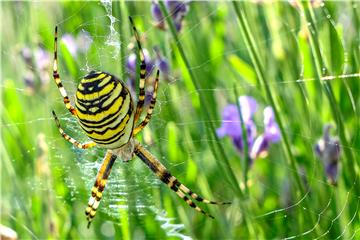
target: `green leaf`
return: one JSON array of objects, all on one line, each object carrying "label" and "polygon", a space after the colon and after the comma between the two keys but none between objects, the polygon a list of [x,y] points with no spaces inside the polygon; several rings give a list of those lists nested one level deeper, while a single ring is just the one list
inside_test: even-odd
[{"label": "green leaf", "polygon": [[228,59],[231,65],[238,74],[243,77],[245,81],[247,81],[249,84],[254,85],[257,83],[256,76],[256,74],[253,68],[247,63],[237,56],[233,54],[232,54],[228,56]]}]

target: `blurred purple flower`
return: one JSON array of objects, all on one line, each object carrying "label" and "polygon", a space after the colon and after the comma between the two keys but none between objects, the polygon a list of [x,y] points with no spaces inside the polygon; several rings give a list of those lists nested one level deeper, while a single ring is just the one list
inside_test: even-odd
[{"label": "blurred purple flower", "polygon": [[77,51],[77,46],[75,38],[72,35],[68,34],[64,34],[61,39],[62,41],[65,45],[70,53],[73,57],[76,57]]},{"label": "blurred purple flower", "polygon": [[[131,54],[130,54],[127,60],[126,66],[129,74],[129,77],[131,81],[135,81],[136,77],[137,61],[137,54],[133,53]],[[148,50],[147,49],[143,49],[144,57],[145,57],[146,69],[146,78],[150,76],[154,68],[154,62],[152,58],[151,58]]]},{"label": "blurred purple flower", "polygon": [[160,29],[165,30],[165,24],[161,10],[159,4],[153,1],[151,7],[151,12],[153,17],[155,21],[156,27],[158,27]]},{"label": "blurred purple flower", "polygon": [[41,83],[41,86],[45,86],[50,80],[50,76],[49,72],[51,67],[51,57],[49,52],[48,52],[44,49],[40,47],[35,52],[35,60]]},{"label": "blurred purple flower", "polygon": [[321,160],[324,166],[326,174],[330,183],[335,185],[337,181],[338,169],[338,164],[340,156],[340,151],[339,140],[335,137],[330,137],[330,129],[333,127],[329,124],[328,124],[324,126],[323,135],[318,141],[315,145],[314,148],[316,154]]},{"label": "blurred purple flower", "polygon": [[93,41],[92,37],[91,37],[90,33],[84,30],[77,35],[76,42],[79,52],[84,53],[86,53],[89,49],[90,48]]},{"label": "blurred purple flower", "polygon": [[168,62],[166,58],[161,55],[160,50],[158,47],[154,47],[154,50],[156,54],[156,59],[155,63],[158,68],[159,68],[160,72],[160,73],[165,79],[169,79],[169,75],[170,67]]},{"label": "blurred purple flower", "polygon": [[[32,95],[37,90],[35,86],[40,86],[43,90],[46,89],[47,85],[50,80],[50,76],[49,72],[51,67],[51,57],[48,51],[39,46],[32,50],[32,49],[25,47],[21,50],[21,54],[24,61],[26,65],[26,71],[24,75],[24,79],[26,87],[28,94]],[[40,84],[37,85],[34,81],[38,79],[40,80]],[[35,78],[36,75],[39,78]]]},{"label": "blurred purple flower", "polygon": [[[255,99],[249,96],[239,96],[239,103],[242,116],[247,133],[247,141],[250,159],[254,160],[257,158],[265,156],[270,145],[270,143],[274,143],[280,141],[280,134],[278,126],[274,119],[272,108],[267,106],[264,110],[264,133],[256,138],[256,126],[253,121],[253,116],[257,109],[257,104]],[[217,129],[217,135],[220,137],[229,136],[232,140],[236,148],[241,152],[243,152],[243,146],[242,131],[239,113],[236,105],[230,104],[224,108],[222,116],[223,118],[221,127]]]},{"label": "blurred purple flower", "polygon": [[21,50],[21,54],[24,60],[27,65],[33,67],[32,55],[32,51],[29,47],[25,47]]},{"label": "blurred purple flower", "polygon": [[169,72],[169,65],[166,59],[167,58],[161,57],[156,59],[156,64],[158,67],[161,73],[167,78],[168,78]]},{"label": "blurred purple flower", "polygon": [[[185,1],[181,1],[165,0],[164,2],[167,10],[169,14],[172,18],[174,22],[175,27],[177,31],[180,31],[182,27],[182,22],[184,18],[188,11],[188,3]],[[151,12],[155,21],[156,26],[164,31],[165,27],[164,17],[162,13],[158,3],[154,1],[152,1]]]},{"label": "blurred purple flower", "polygon": [[278,125],[275,121],[275,118],[273,110],[270,106],[269,106],[264,109],[264,119],[265,133],[265,137],[270,140],[269,141],[273,142],[277,142],[281,139],[280,132]]},{"label": "blurred purple flower", "polygon": [[51,64],[51,58],[49,52],[48,52],[42,48],[38,48],[34,53],[34,55],[36,66],[39,70],[45,70],[49,68]]},{"label": "blurred purple flower", "polygon": [[73,35],[69,34],[64,34],[61,39],[62,41],[65,45],[70,53],[73,57],[77,57],[77,54],[80,53],[86,53],[87,51],[90,47],[92,43],[92,39],[89,33],[85,31],[81,32],[80,32],[76,38]]},{"label": "blurred purple flower", "polygon": [[250,154],[251,159],[255,159],[259,157],[264,157],[267,155],[267,151],[270,145],[270,143],[275,143],[279,141],[281,137],[279,128],[277,123],[275,122],[274,115],[272,108],[269,106],[264,109],[264,125],[265,127],[264,132],[262,135],[258,136],[253,145],[251,149]]},{"label": "blurred purple flower", "polygon": [[[150,78],[150,76],[154,70],[155,66],[154,60],[150,57],[149,51],[147,49],[143,49],[144,57],[145,57],[146,69],[146,77],[145,102],[145,106],[149,104],[151,100],[152,96],[153,89],[153,85],[152,83],[154,79]],[[136,80],[137,58],[137,54],[133,53],[129,55],[129,56],[126,63],[126,67],[128,72],[128,80],[127,82],[130,87],[131,91],[136,95],[137,87],[135,82]]]}]

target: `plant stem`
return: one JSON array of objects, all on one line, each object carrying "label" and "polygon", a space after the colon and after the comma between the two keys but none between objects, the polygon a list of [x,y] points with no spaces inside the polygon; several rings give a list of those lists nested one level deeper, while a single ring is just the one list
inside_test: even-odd
[{"label": "plant stem", "polygon": [[[302,5],[305,16],[308,23],[309,21],[308,27],[310,40],[310,44],[312,51],[315,63],[316,69],[316,77],[318,81],[320,81],[322,87],[329,101],[331,110],[333,117],[337,124],[337,128],[342,145],[346,147],[342,148],[346,157],[347,161],[343,166],[346,168],[344,181],[348,188],[352,188],[351,187],[356,178],[355,165],[355,161],[353,156],[352,151],[348,146],[350,146],[345,134],[345,129],[342,115],[337,103],[333,92],[332,87],[328,81],[321,81],[321,78],[327,75],[327,69],[322,57],[321,52],[320,45],[318,41],[319,38],[313,17],[309,8],[305,2]],[[356,190],[357,194],[360,191]]]},{"label": "plant stem", "polygon": [[241,110],[241,106],[240,106],[238,98],[239,96],[235,85],[234,87],[234,91],[236,104],[239,114],[240,118],[240,122],[242,131],[242,142],[244,150],[244,182],[245,192],[248,193],[248,189],[247,185],[248,175],[249,163],[251,160],[249,154],[249,152],[247,132],[246,126],[244,122]]},{"label": "plant stem", "polygon": [[[206,101],[205,97],[200,89],[199,84],[191,68],[188,60],[183,49],[181,42],[180,42],[173,22],[172,21],[171,17],[166,17],[167,24],[169,25],[172,35],[176,42],[176,45],[178,49],[182,59],[185,64],[191,79],[197,91],[198,91],[203,110],[207,119],[210,119],[210,115]],[[221,144],[216,134],[215,127],[211,120],[208,124],[210,128],[212,136],[215,138],[216,145],[221,156],[221,161],[223,161],[227,169],[228,174],[229,172],[230,182],[237,184],[232,184],[235,191],[243,198],[243,193],[238,183],[235,175],[230,165],[229,161]],[[160,1],[159,4],[161,10],[165,16],[169,16],[169,15],[163,2]],[[216,162],[222,167],[219,161]]]},{"label": "plant stem", "polygon": [[124,26],[127,24],[122,24],[125,22],[123,17],[125,12],[125,6],[122,1],[114,1],[113,6],[114,15],[119,19],[119,23],[116,24],[119,36],[120,46],[120,61],[121,79],[126,82],[127,74],[125,66],[126,64],[125,51],[125,35]]},{"label": "plant stem", "polygon": [[285,131],[284,125],[281,118],[278,110],[268,82],[265,78],[263,67],[260,61],[259,55],[256,50],[255,42],[248,26],[243,9],[238,6],[238,2],[232,2],[239,22],[240,29],[242,33],[252,61],[255,68],[256,73],[261,83],[265,88],[266,95],[273,109],[276,120],[280,129],[281,135],[282,136],[284,149],[287,155],[288,163],[289,161],[291,168],[295,170],[292,172],[294,177],[298,188],[300,190],[301,196],[305,194],[304,186],[303,186],[297,167],[294,156],[293,156],[288,138]]},{"label": "plant stem", "polygon": [[[182,59],[186,66],[187,70],[194,85],[199,94],[200,102],[202,106],[202,109],[207,119],[210,119],[210,115],[208,106],[204,95],[202,91],[199,91],[200,87],[199,83],[196,79],[188,60],[183,49],[181,42],[180,42],[172,19],[168,13],[164,3],[160,0],[159,5],[162,12],[165,17],[167,23],[170,29],[172,35],[176,42],[176,45],[178,49]],[[215,147],[211,147],[212,151],[216,158],[222,161],[215,161],[222,170],[223,168],[223,163],[225,163],[226,171],[226,176],[230,178],[230,182],[232,187],[239,197],[240,199],[244,199],[244,194],[241,189],[227,157],[224,149],[216,133],[214,123],[210,121],[208,123],[210,135],[215,139],[215,145],[218,151],[215,151]],[[250,235],[256,236],[256,232],[254,227],[252,221],[248,219],[248,212],[246,208],[243,203],[239,203],[240,207],[242,211],[244,222],[248,230]]]}]

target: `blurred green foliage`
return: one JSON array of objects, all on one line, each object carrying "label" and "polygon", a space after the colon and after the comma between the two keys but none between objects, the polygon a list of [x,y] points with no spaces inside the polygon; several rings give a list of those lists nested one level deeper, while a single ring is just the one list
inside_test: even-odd
[{"label": "blurred green foliage", "polygon": [[[154,26],[150,10],[151,2],[39,2],[1,2],[1,204],[1,224],[9,227],[16,231],[20,239],[80,239],[87,238],[110,239],[155,239],[189,237],[200,239],[267,239],[293,237],[308,239],[315,237],[353,239],[359,238],[359,171],[360,43],[360,4],[356,2],[327,2],[322,4],[277,2],[243,2],[235,4],[228,2],[191,2],[181,32],[161,31]],[[59,70],[65,86],[72,97],[78,82],[89,70],[96,69],[109,72],[126,80],[125,63],[134,41],[128,20],[129,15],[133,16],[142,38],[142,44],[155,57],[152,47],[158,46],[169,61],[171,68],[169,81],[161,79],[158,101],[152,120],[140,139],[183,183],[207,198],[233,202],[230,206],[201,206],[216,217],[214,221],[194,211],[165,186],[137,159],[125,164],[118,160],[110,177],[99,212],[90,229],[86,229],[85,208],[97,169],[105,150],[97,148],[87,151],[76,150],[60,136],[51,116],[51,110],[55,109],[68,133],[84,142],[86,138],[64,107],[58,90],[52,80],[53,31],[56,24],[59,29],[59,37],[69,34],[75,37],[87,31],[93,42],[86,52],[74,56],[62,40],[59,55]],[[262,108],[271,104],[276,108],[288,143],[272,145],[268,157],[256,160],[248,173],[248,190],[244,190],[244,161],[228,138],[218,139],[213,131],[221,125],[221,112],[226,104],[235,102],[234,85],[239,95],[250,95],[257,99]],[[324,124],[331,122],[335,126],[333,134],[339,136],[342,152],[337,187],[328,183],[322,164],[313,152],[313,146],[321,136]],[[36,52],[40,48],[46,50],[51,58],[44,72],[38,70]],[[30,49],[30,62],[23,61],[24,48]],[[255,117],[258,129],[262,129],[262,116],[259,112]],[[111,26],[119,34],[111,35]],[[111,25],[111,17],[117,20]],[[120,186],[122,192],[114,192]]]}]

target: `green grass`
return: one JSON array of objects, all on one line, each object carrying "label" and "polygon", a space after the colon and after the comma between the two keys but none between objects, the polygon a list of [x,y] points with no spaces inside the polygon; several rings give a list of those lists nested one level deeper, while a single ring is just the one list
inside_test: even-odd
[{"label": "green grass", "polygon": [[[103,239],[177,239],[181,234],[197,239],[274,239],[290,237],[312,239],[320,236],[324,239],[357,239],[360,235],[359,201],[360,103],[360,15],[358,2],[328,2],[316,8],[307,3],[294,7],[285,1],[268,4],[245,2],[191,2],[181,31],[177,32],[171,24],[165,32],[154,27],[149,2],[114,2],[106,8],[99,2],[1,2],[1,157],[1,224],[16,230],[20,239],[82,239],[86,238]],[[88,71],[94,69],[107,71],[126,80],[128,74],[125,67],[127,56],[133,52],[128,47],[134,40],[128,19],[129,14],[133,17],[142,37],[142,45],[155,57],[152,49],[156,44],[171,65],[169,82],[161,77],[157,104],[152,120],[138,139],[183,183],[207,198],[233,202],[225,206],[200,206],[215,216],[215,221],[194,211],[158,180],[138,158],[126,164],[118,159],[110,176],[99,211],[90,229],[86,229],[85,208],[98,167],[104,154],[104,149],[78,150],[60,137],[51,115],[52,108],[56,111],[65,130],[71,135],[83,142],[88,140],[62,103],[61,96],[52,79],[51,64],[44,74],[50,82],[40,82],[41,73],[33,71],[35,82],[31,92],[23,79],[29,75],[30,68],[21,57],[21,50],[28,46],[34,53],[39,45],[48,50],[52,59],[54,26],[58,25],[60,39],[66,32],[76,36],[84,30],[94,39],[89,50],[74,57],[62,42],[59,49],[59,70],[65,86],[72,99],[79,81]],[[255,118],[259,135],[263,127],[262,111],[265,106],[272,106],[281,130],[282,141],[271,146],[268,157],[256,160],[250,168],[228,138],[219,139],[215,131],[221,124],[221,112],[228,103],[234,104],[238,95],[251,95],[258,101],[259,108]],[[337,187],[328,183],[322,163],[314,154],[313,147],[322,134],[323,126],[328,123],[334,124],[332,135],[337,135],[342,145]],[[115,17],[114,29],[119,33],[111,38],[121,49],[107,45],[111,27],[109,13]],[[165,6],[161,5],[162,12],[166,12]]]}]

